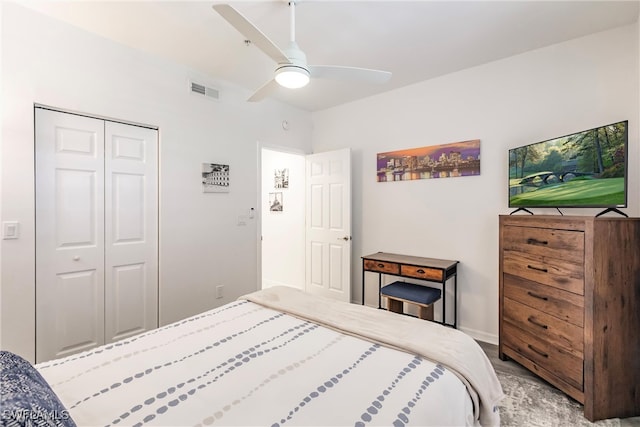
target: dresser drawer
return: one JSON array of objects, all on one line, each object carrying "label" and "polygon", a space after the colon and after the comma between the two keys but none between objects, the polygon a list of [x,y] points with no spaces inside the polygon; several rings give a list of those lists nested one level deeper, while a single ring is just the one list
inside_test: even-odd
[{"label": "dresser drawer", "polygon": [[536,336],[554,348],[560,347],[577,357],[583,358],[583,328],[577,326],[511,299],[505,298],[503,302],[503,319],[519,328]]},{"label": "dresser drawer", "polygon": [[399,274],[400,270],[400,264],[396,263],[386,262],[382,261],[370,260],[364,259],[364,269],[368,271],[372,271],[384,273],[395,274]]},{"label": "dresser drawer", "polygon": [[406,276],[418,278],[420,279],[437,281],[441,282],[443,279],[443,271],[440,269],[421,267],[406,265],[400,265],[400,271],[402,276]]},{"label": "dresser drawer", "polygon": [[503,344],[512,349],[518,353],[577,389],[583,392],[583,359],[572,354],[561,348],[557,348],[534,335],[527,332],[507,322],[503,323],[503,335],[502,340]]},{"label": "dresser drawer", "polygon": [[583,266],[571,263],[566,261],[562,258],[551,258],[535,254],[512,251],[503,251],[503,272],[509,274],[550,286],[563,290],[569,291],[580,295],[584,295],[584,273]]},{"label": "dresser drawer", "polygon": [[564,262],[576,264],[582,266],[584,262],[584,233],[580,231],[572,231],[533,227],[503,226],[502,246],[504,251],[513,251],[541,256],[550,259],[562,259]]},{"label": "dresser drawer", "polygon": [[503,297],[514,300],[582,328],[584,325],[584,296],[576,294],[558,289],[554,287],[544,285],[515,276],[508,274],[503,274]]}]

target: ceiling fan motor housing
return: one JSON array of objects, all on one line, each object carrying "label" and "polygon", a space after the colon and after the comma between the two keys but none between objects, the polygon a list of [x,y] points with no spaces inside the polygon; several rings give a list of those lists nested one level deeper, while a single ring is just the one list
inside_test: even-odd
[{"label": "ceiling fan motor housing", "polygon": [[307,64],[307,59],[305,54],[299,47],[295,41],[290,41],[288,48],[283,50],[285,54],[289,60],[289,63],[279,63],[278,68],[289,65],[290,66],[295,66],[303,69],[309,72]]},{"label": "ceiling fan motor housing", "polygon": [[288,47],[284,52],[289,60],[289,63],[279,63],[275,72],[275,80],[282,86],[289,88],[299,88],[308,84],[310,77],[310,73],[307,64],[305,55],[294,41],[291,41]]}]

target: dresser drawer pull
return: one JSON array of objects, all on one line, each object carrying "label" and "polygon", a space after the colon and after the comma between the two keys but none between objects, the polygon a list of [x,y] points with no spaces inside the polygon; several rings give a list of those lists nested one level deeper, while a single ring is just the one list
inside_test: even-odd
[{"label": "dresser drawer pull", "polygon": [[528,244],[542,245],[548,245],[548,241],[544,241],[538,240],[534,238],[530,238],[526,240]]},{"label": "dresser drawer pull", "polygon": [[384,264],[380,263],[379,263],[376,265],[380,268],[384,268],[385,266]]},{"label": "dresser drawer pull", "polygon": [[548,358],[549,356],[548,354],[542,351],[537,349],[531,345],[529,344],[528,343],[528,348],[539,355],[545,358]]},{"label": "dresser drawer pull", "polygon": [[545,268],[542,268],[529,265],[527,265],[527,268],[534,270],[543,272],[547,273],[549,271]]},{"label": "dresser drawer pull", "polygon": [[531,323],[539,327],[544,329],[548,329],[548,326],[538,321],[532,316],[529,316],[527,320]]},{"label": "dresser drawer pull", "polygon": [[418,273],[423,274],[426,272],[422,269],[419,269],[415,271]]},{"label": "dresser drawer pull", "polygon": [[541,296],[529,291],[528,290],[527,294],[532,297],[546,301],[548,301],[548,297]]}]

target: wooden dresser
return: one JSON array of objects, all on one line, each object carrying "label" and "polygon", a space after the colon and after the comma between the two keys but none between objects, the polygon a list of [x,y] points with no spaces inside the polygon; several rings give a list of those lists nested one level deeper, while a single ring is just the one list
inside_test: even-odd
[{"label": "wooden dresser", "polygon": [[504,360],[511,358],[549,382],[584,405],[584,416],[591,421],[615,417],[640,416],[640,218],[592,217],[536,215],[532,216],[499,216],[499,357]]}]

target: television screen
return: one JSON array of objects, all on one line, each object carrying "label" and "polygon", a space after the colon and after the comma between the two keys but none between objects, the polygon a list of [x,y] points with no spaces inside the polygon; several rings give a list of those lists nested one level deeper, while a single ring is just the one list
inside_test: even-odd
[{"label": "television screen", "polygon": [[607,208],[627,206],[626,183],[628,130],[628,120],[616,123],[599,127],[553,139],[515,148],[509,150],[509,207],[523,208],[538,207],[602,207]]}]

